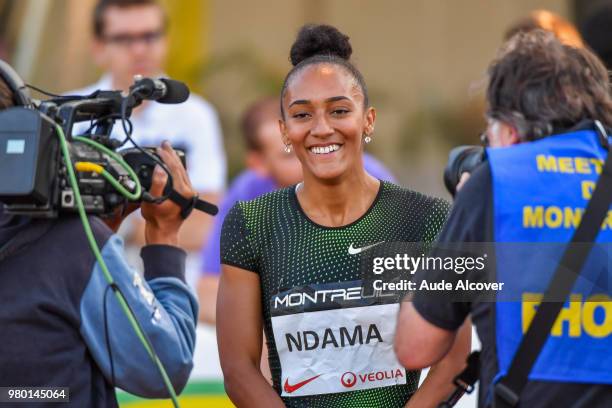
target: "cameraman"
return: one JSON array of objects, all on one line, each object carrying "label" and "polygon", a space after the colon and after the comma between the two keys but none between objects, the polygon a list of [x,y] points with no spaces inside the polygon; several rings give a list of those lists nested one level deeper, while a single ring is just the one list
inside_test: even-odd
[{"label": "cameraman", "polygon": [[[54,220],[35,219],[7,214],[0,202],[0,298],[2,302],[0,319],[0,387],[68,387],[69,403],[59,405],[78,407],[118,407],[114,386],[140,396],[154,398],[169,397],[161,375],[129,323],[89,246],[78,215],[66,215]],[[185,252],[177,247],[178,232],[183,222],[179,207],[169,200],[158,205],[143,203],[141,209],[146,222],[145,234],[146,244],[141,253],[145,268],[144,279],[125,263],[122,240],[99,218],[90,216],[89,221],[103,258],[117,286],[121,291],[164,366],[177,394],[185,386],[192,368],[192,359],[195,342],[195,324],[198,313],[197,301],[184,282]],[[168,143],[164,142],[158,153],[170,170],[174,181],[174,189],[185,197],[194,196],[194,191],[178,157]],[[160,196],[169,177],[156,166],[150,191],[153,196]],[[0,109],[13,105],[12,93],[4,82],[0,80]],[[28,406],[57,406],[57,403],[30,402]],[[111,225],[118,226],[120,218],[106,220]]]},{"label": "cameraman", "polygon": [[[543,204],[567,208],[584,207],[586,198],[579,186],[586,177],[597,177],[597,169],[581,167],[572,173],[565,166],[540,168],[535,165],[538,154],[553,161],[576,157],[583,165],[591,157],[605,157],[606,151],[592,125],[597,119],[608,129],[612,124],[612,103],[608,73],[600,61],[589,50],[561,44],[552,33],[536,30],[518,34],[505,44],[489,69],[487,96],[488,108],[487,140],[489,160],[477,169],[457,196],[453,210],[439,238],[440,243],[483,242],[528,242],[531,247],[529,255],[521,257],[507,248],[504,254],[497,252],[497,280],[511,282],[525,295],[526,282],[545,290],[550,277],[533,265],[546,259],[535,242],[568,242],[576,225],[575,217],[557,226],[544,216],[542,224],[525,217],[526,204]],[[477,328],[481,342],[479,407],[488,406],[492,401],[494,384],[506,374],[511,359],[526,327],[525,302],[457,302],[426,291],[415,291],[411,302],[402,303],[395,344],[400,361],[409,369],[416,369],[436,363],[445,355],[462,323],[470,315]],[[585,331],[565,326],[554,330],[531,373],[527,385],[520,396],[520,407],[609,407],[612,400],[612,390],[609,372],[612,325],[611,316],[605,316],[610,304],[604,302],[597,323],[603,330],[594,337]],[[450,275],[435,271],[422,271],[417,280],[439,281]],[[607,260],[597,257],[593,268],[584,268],[588,273],[608,270]],[[612,242],[611,231],[600,231],[598,242]]]}]

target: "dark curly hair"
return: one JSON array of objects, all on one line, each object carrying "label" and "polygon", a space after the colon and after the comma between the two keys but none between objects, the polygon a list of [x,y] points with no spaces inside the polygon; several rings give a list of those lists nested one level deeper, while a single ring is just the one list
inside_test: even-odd
[{"label": "dark curly hair", "polygon": [[291,78],[308,66],[316,64],[331,64],[340,66],[353,77],[361,89],[364,96],[364,109],[369,106],[369,101],[366,83],[360,71],[349,61],[352,54],[352,48],[348,36],[342,33],[335,27],[328,25],[321,25],[307,24],[302,27],[298,33],[297,37],[291,48],[290,55],[290,60],[293,66],[291,70],[287,75],[284,81],[281,93],[281,113],[284,118],[284,111],[282,105],[282,101]]},{"label": "dark curly hair", "polygon": [[522,141],[537,139],[569,130],[583,120],[598,120],[608,128],[612,126],[612,102],[608,72],[598,58],[590,50],[562,44],[552,33],[542,30],[518,33],[502,46],[497,57],[491,64],[488,70],[488,80],[487,97],[488,109],[487,116],[507,123],[515,127]]}]

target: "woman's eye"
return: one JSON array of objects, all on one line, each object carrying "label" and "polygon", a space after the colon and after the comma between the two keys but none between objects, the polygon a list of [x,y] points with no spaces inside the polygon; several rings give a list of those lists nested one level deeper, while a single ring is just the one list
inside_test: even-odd
[{"label": "woman's eye", "polygon": [[337,116],[341,115],[345,115],[345,114],[349,113],[349,110],[345,109],[336,109],[332,111],[332,114]]},{"label": "woman's eye", "polygon": [[302,119],[307,117],[310,115],[307,113],[296,113],[292,115],[292,117],[298,119]]}]

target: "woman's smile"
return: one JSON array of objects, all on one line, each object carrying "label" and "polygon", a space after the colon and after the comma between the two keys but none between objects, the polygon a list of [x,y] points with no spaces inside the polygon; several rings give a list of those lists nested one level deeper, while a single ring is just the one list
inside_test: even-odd
[{"label": "woman's smile", "polygon": [[326,156],[335,157],[335,153],[342,148],[342,144],[333,143],[323,145],[318,145],[312,146],[308,148],[309,152],[317,156]]}]

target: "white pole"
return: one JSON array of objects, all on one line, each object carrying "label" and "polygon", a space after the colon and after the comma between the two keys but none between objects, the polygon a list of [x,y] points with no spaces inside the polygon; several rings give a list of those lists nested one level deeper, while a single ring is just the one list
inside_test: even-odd
[{"label": "white pole", "polygon": [[42,34],[45,27],[45,24],[51,4],[51,0],[27,0],[26,8],[22,25],[17,39],[17,43],[15,51],[14,66],[16,70],[25,81],[28,81],[31,77],[39,48],[42,38]]}]

